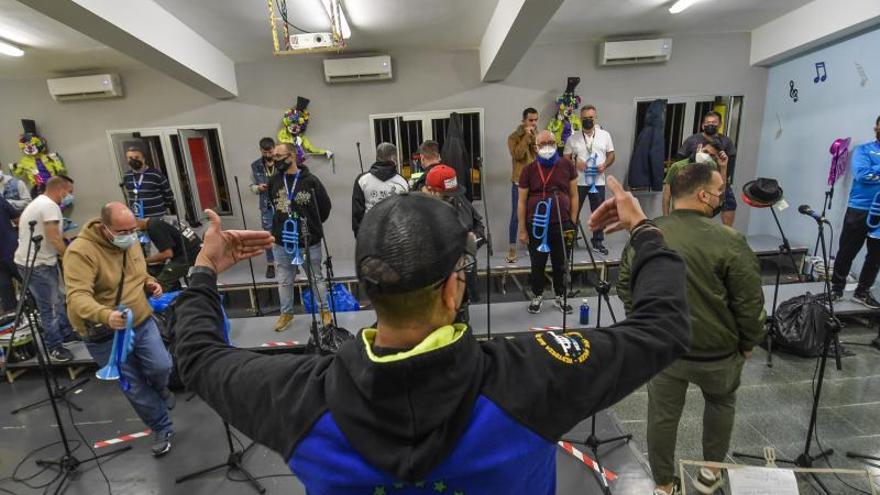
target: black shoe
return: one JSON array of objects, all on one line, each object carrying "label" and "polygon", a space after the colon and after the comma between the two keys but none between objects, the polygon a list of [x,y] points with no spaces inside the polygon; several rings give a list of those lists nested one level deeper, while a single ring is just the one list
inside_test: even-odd
[{"label": "black shoe", "polygon": [[265,275],[267,279],[274,279],[275,277],[275,266],[271,264],[267,266],[266,273]]},{"label": "black shoe", "polygon": [[880,303],[873,296],[869,290],[863,291],[856,291],[853,296],[853,300],[871,309],[880,309]]},{"label": "black shoe", "polygon": [[592,243],[593,250],[603,255],[603,256],[607,256],[609,254],[609,250],[605,247],[602,241],[593,240]]},{"label": "black shoe", "polygon": [[542,296],[535,296],[531,301],[528,307],[528,312],[534,314],[540,313],[541,308],[543,299]]},{"label": "black shoe", "polygon": [[73,355],[71,351],[63,347],[59,347],[52,350],[48,353],[51,360],[59,363],[69,362],[73,359]]},{"label": "black shoe", "polygon": [[164,433],[154,433],[154,442],[151,448],[152,453],[154,457],[160,457],[168,453],[172,447],[172,440],[174,436],[173,431],[168,431]]},{"label": "black shoe", "polygon": [[169,389],[165,388],[160,394],[163,400],[166,404],[166,406],[169,411],[174,409],[176,405],[176,397],[174,393]]},{"label": "black shoe", "polygon": [[556,296],[554,306],[561,311],[565,312],[567,314],[572,314],[573,310],[572,306],[566,302],[564,300],[561,296]]}]

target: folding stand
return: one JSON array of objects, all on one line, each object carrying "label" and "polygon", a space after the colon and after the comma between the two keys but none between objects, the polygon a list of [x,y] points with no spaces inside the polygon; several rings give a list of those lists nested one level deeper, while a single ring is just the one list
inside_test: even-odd
[{"label": "folding stand", "polygon": [[[612,493],[598,450],[601,445],[614,442],[621,441],[627,442],[632,439],[632,434],[627,434],[605,439],[600,439],[596,433],[596,419],[595,414],[591,417],[591,427],[589,436],[581,442],[575,440],[563,439],[572,443],[581,443],[589,448],[597,465],[598,475],[595,470],[592,471],[602,489],[603,494],[608,495]],[[596,329],[601,328],[602,312],[602,307],[603,301],[607,307],[613,323],[617,324],[617,320],[610,302],[609,294],[611,286],[604,278],[599,276],[597,264],[591,249],[587,248],[593,269],[597,274],[598,281],[596,286],[597,294],[597,315]],[[607,272],[603,268],[603,273]]]},{"label": "folding stand", "polygon": [[801,280],[800,271],[794,261],[789,241],[784,232],[778,218],[775,208],[771,206],[770,210],[782,239],[782,243],[778,247],[776,263],[776,270],[773,299],[771,313],[766,319],[766,323],[768,330],[766,334],[767,358],[767,366],[772,368],[772,350],[773,336],[777,334],[779,328],[776,316],[778,297],[782,267],[782,260],[784,255],[789,256],[791,260],[793,269],[795,269],[799,281]]},{"label": "folding stand", "polygon": [[[254,316],[263,316],[259,300],[259,295],[256,283],[252,259],[248,258],[248,262],[251,279],[251,283],[254,296]],[[244,210],[238,177],[234,175],[234,180],[236,187],[239,205],[242,216],[242,221],[243,229],[247,231],[246,215]]]},{"label": "folding stand", "polygon": [[246,452],[256,444],[254,442],[240,451],[235,450],[230,427],[228,423],[224,421],[223,423],[225,430],[229,451],[228,459],[225,462],[188,474],[179,477],[175,479],[175,483],[180,483],[200,476],[224,467],[241,472],[247,479],[250,484],[261,494],[267,491],[252,474],[243,466],[242,459]]}]

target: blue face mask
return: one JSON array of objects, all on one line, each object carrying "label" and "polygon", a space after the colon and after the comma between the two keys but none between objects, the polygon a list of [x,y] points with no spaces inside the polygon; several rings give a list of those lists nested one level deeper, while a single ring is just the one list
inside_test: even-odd
[{"label": "blue face mask", "polygon": [[66,208],[71,206],[73,204],[74,200],[74,196],[72,193],[68,193],[62,198],[61,205],[61,206]]},{"label": "blue face mask", "polygon": [[127,250],[129,248],[137,242],[138,238],[137,234],[131,233],[132,234],[121,235],[117,235],[113,236],[112,243],[117,247],[123,250]]}]

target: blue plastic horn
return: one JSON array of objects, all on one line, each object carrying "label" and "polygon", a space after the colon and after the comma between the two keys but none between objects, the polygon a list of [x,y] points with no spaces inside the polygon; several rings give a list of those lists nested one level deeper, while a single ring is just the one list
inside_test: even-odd
[{"label": "blue plastic horn", "polygon": [[96,378],[103,380],[119,380],[121,389],[126,392],[130,387],[130,385],[120,372],[120,366],[126,362],[128,354],[133,348],[134,339],[133,320],[133,315],[130,309],[119,308],[125,314],[126,322],[126,327],[124,331],[116,331],[113,338],[110,357],[107,364],[96,372]]},{"label": "blue plastic horn", "polygon": [[299,238],[298,221],[292,218],[288,218],[284,223],[282,229],[282,244],[286,253],[292,255],[293,257],[291,264],[300,266],[304,263],[299,244]]},{"label": "blue plastic horn", "polygon": [[[144,219],[144,206],[143,201],[139,200],[133,203],[133,212],[138,220]],[[139,233],[139,242],[142,244],[148,244],[150,241],[149,237],[144,230]]]},{"label": "blue plastic horn", "polygon": [[587,160],[587,166],[585,170],[585,181],[586,185],[590,186],[589,193],[593,194],[598,192],[596,185],[596,180],[598,176],[598,168],[596,164],[597,156],[595,153]]},{"label": "blue plastic horn", "polygon": [[537,239],[541,239],[541,243],[538,247],[536,251],[544,253],[550,252],[550,248],[548,242],[548,236],[552,205],[552,199],[548,198],[537,203],[533,216],[532,227],[532,236]]}]

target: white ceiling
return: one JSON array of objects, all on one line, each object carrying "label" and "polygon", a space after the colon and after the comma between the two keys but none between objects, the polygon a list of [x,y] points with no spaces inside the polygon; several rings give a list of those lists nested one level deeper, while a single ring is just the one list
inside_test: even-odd
[{"label": "white ceiling", "polygon": [[646,35],[672,35],[747,32],[810,2],[812,0],[700,0],[682,13],[671,15],[668,10],[675,0],[566,0],[539,36],[537,42],[544,43],[594,40]]},{"label": "white ceiling", "polygon": [[138,62],[14,0],[0,0],[0,38],[17,45],[27,52],[23,57],[10,57],[0,55],[0,78],[7,79],[16,78],[47,77],[105,70],[113,70],[141,65]]},{"label": "white ceiling", "polygon": [[[382,50],[398,47],[435,47],[441,49],[477,48],[498,0],[342,0],[353,33],[348,49],[354,51]],[[238,62],[250,61],[272,57],[272,45],[266,0],[153,0]],[[318,0],[287,0],[289,22],[309,31],[329,31],[330,21]]]},{"label": "white ceiling", "polygon": [[[633,35],[674,35],[748,31],[807,3],[811,0],[702,0],[682,14],[670,15],[667,10],[673,0],[566,0],[539,36],[538,43],[592,40]],[[441,49],[477,49],[498,0],[342,0],[354,35],[349,42],[349,51],[384,50],[405,47],[431,47]],[[13,0],[0,0],[0,38],[16,43],[26,50],[26,56],[18,58],[0,56],[0,78],[43,77],[101,70],[115,70],[142,65],[136,61]],[[266,0],[154,0],[237,62],[253,61],[273,57]],[[330,24],[318,0],[288,0],[289,21],[307,30],[325,30]]]}]

